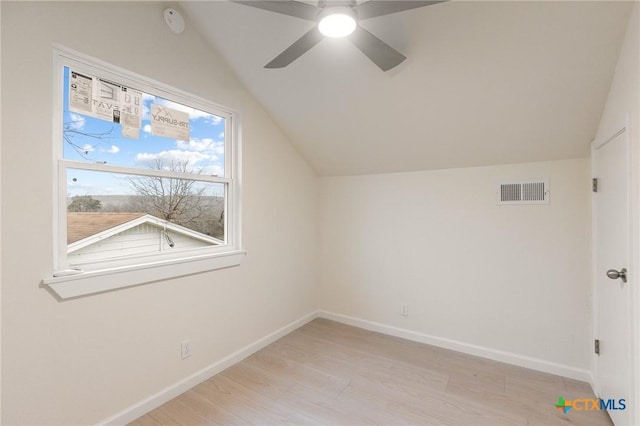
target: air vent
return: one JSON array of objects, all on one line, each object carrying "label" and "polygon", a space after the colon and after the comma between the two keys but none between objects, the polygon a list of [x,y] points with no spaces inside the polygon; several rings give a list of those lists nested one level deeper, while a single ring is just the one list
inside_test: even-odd
[{"label": "air vent", "polygon": [[533,180],[505,182],[499,184],[497,193],[498,205],[515,205],[538,204],[549,204],[549,185],[548,180],[532,179]]}]

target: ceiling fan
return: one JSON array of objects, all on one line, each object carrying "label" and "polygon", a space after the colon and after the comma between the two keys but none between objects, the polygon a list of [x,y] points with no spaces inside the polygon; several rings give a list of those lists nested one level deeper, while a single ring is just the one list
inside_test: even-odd
[{"label": "ceiling fan", "polygon": [[384,72],[400,64],[406,57],[396,50],[357,24],[359,21],[443,2],[444,0],[371,0],[359,4],[356,0],[343,1],[319,0],[317,6],[291,0],[232,0],[237,3],[315,22],[319,24],[305,34],[265,66],[265,68],[282,68],[287,66],[321,41],[325,37],[346,37]]}]

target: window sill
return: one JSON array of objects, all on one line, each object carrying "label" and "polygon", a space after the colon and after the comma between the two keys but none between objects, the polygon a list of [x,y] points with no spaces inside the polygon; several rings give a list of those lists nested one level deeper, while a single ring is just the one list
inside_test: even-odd
[{"label": "window sill", "polygon": [[242,251],[234,251],[220,254],[139,265],[109,269],[83,272],[75,275],[47,278],[43,280],[42,284],[50,289],[58,298],[63,300],[138,285],[219,269],[236,266],[240,264],[246,252]]}]

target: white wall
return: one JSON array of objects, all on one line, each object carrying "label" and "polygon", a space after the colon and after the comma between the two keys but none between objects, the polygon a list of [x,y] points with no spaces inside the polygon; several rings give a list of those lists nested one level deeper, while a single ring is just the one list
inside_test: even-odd
[{"label": "white wall", "polygon": [[[216,55],[190,27],[179,37],[165,29],[161,14],[166,4],[118,2],[2,2],[2,47],[2,283],[2,389],[3,403],[2,424],[89,424],[104,419],[232,353],[315,309],[317,178],[261,108]],[[244,241],[248,254],[242,266],[58,303],[39,283],[52,270],[52,235],[52,46],[55,42],[198,95],[240,112],[243,126],[243,163]],[[178,345],[185,338],[192,339],[193,357],[181,362]]]},{"label": "white wall", "polygon": [[[603,141],[607,139],[624,124],[625,117],[628,113],[629,121],[628,134],[631,147],[632,175],[632,204],[635,214],[632,215],[632,240],[633,248],[631,259],[630,271],[640,271],[640,260],[637,256],[640,252],[640,5],[636,3],[632,11],[624,41],[615,71],[614,77],[598,129],[596,141]],[[640,325],[640,274],[633,272],[630,276],[630,287],[635,309],[632,309],[632,323],[635,327],[632,342],[634,353],[632,359],[636,386],[632,390],[633,394],[629,396],[628,401],[638,401],[640,397]],[[632,403],[631,424],[640,424],[640,404]]]},{"label": "white wall", "polygon": [[[590,213],[590,172],[587,158],[564,161],[406,173],[326,178],[321,178],[321,272],[319,306],[323,310],[413,331],[439,339],[446,339],[538,360],[537,366],[546,363],[557,364],[586,373],[589,367],[590,337]],[[497,206],[495,190],[499,180],[550,178],[551,203],[547,205],[521,206]],[[399,316],[400,305],[409,303],[409,317]]]}]

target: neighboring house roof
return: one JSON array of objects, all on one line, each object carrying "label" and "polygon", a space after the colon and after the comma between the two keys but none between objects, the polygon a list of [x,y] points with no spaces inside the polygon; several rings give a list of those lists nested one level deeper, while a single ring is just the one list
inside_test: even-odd
[{"label": "neighboring house roof", "polygon": [[[145,213],[116,213],[84,212],[82,213],[68,213],[68,252],[70,253],[144,224],[149,224],[168,231],[172,231],[181,235],[213,245],[222,245],[224,241],[214,238]],[[71,239],[71,234],[76,239]]]},{"label": "neighboring house roof", "polygon": [[71,244],[88,237],[141,217],[146,215],[142,212],[134,213],[129,213],[79,212],[67,212],[67,244]]}]

